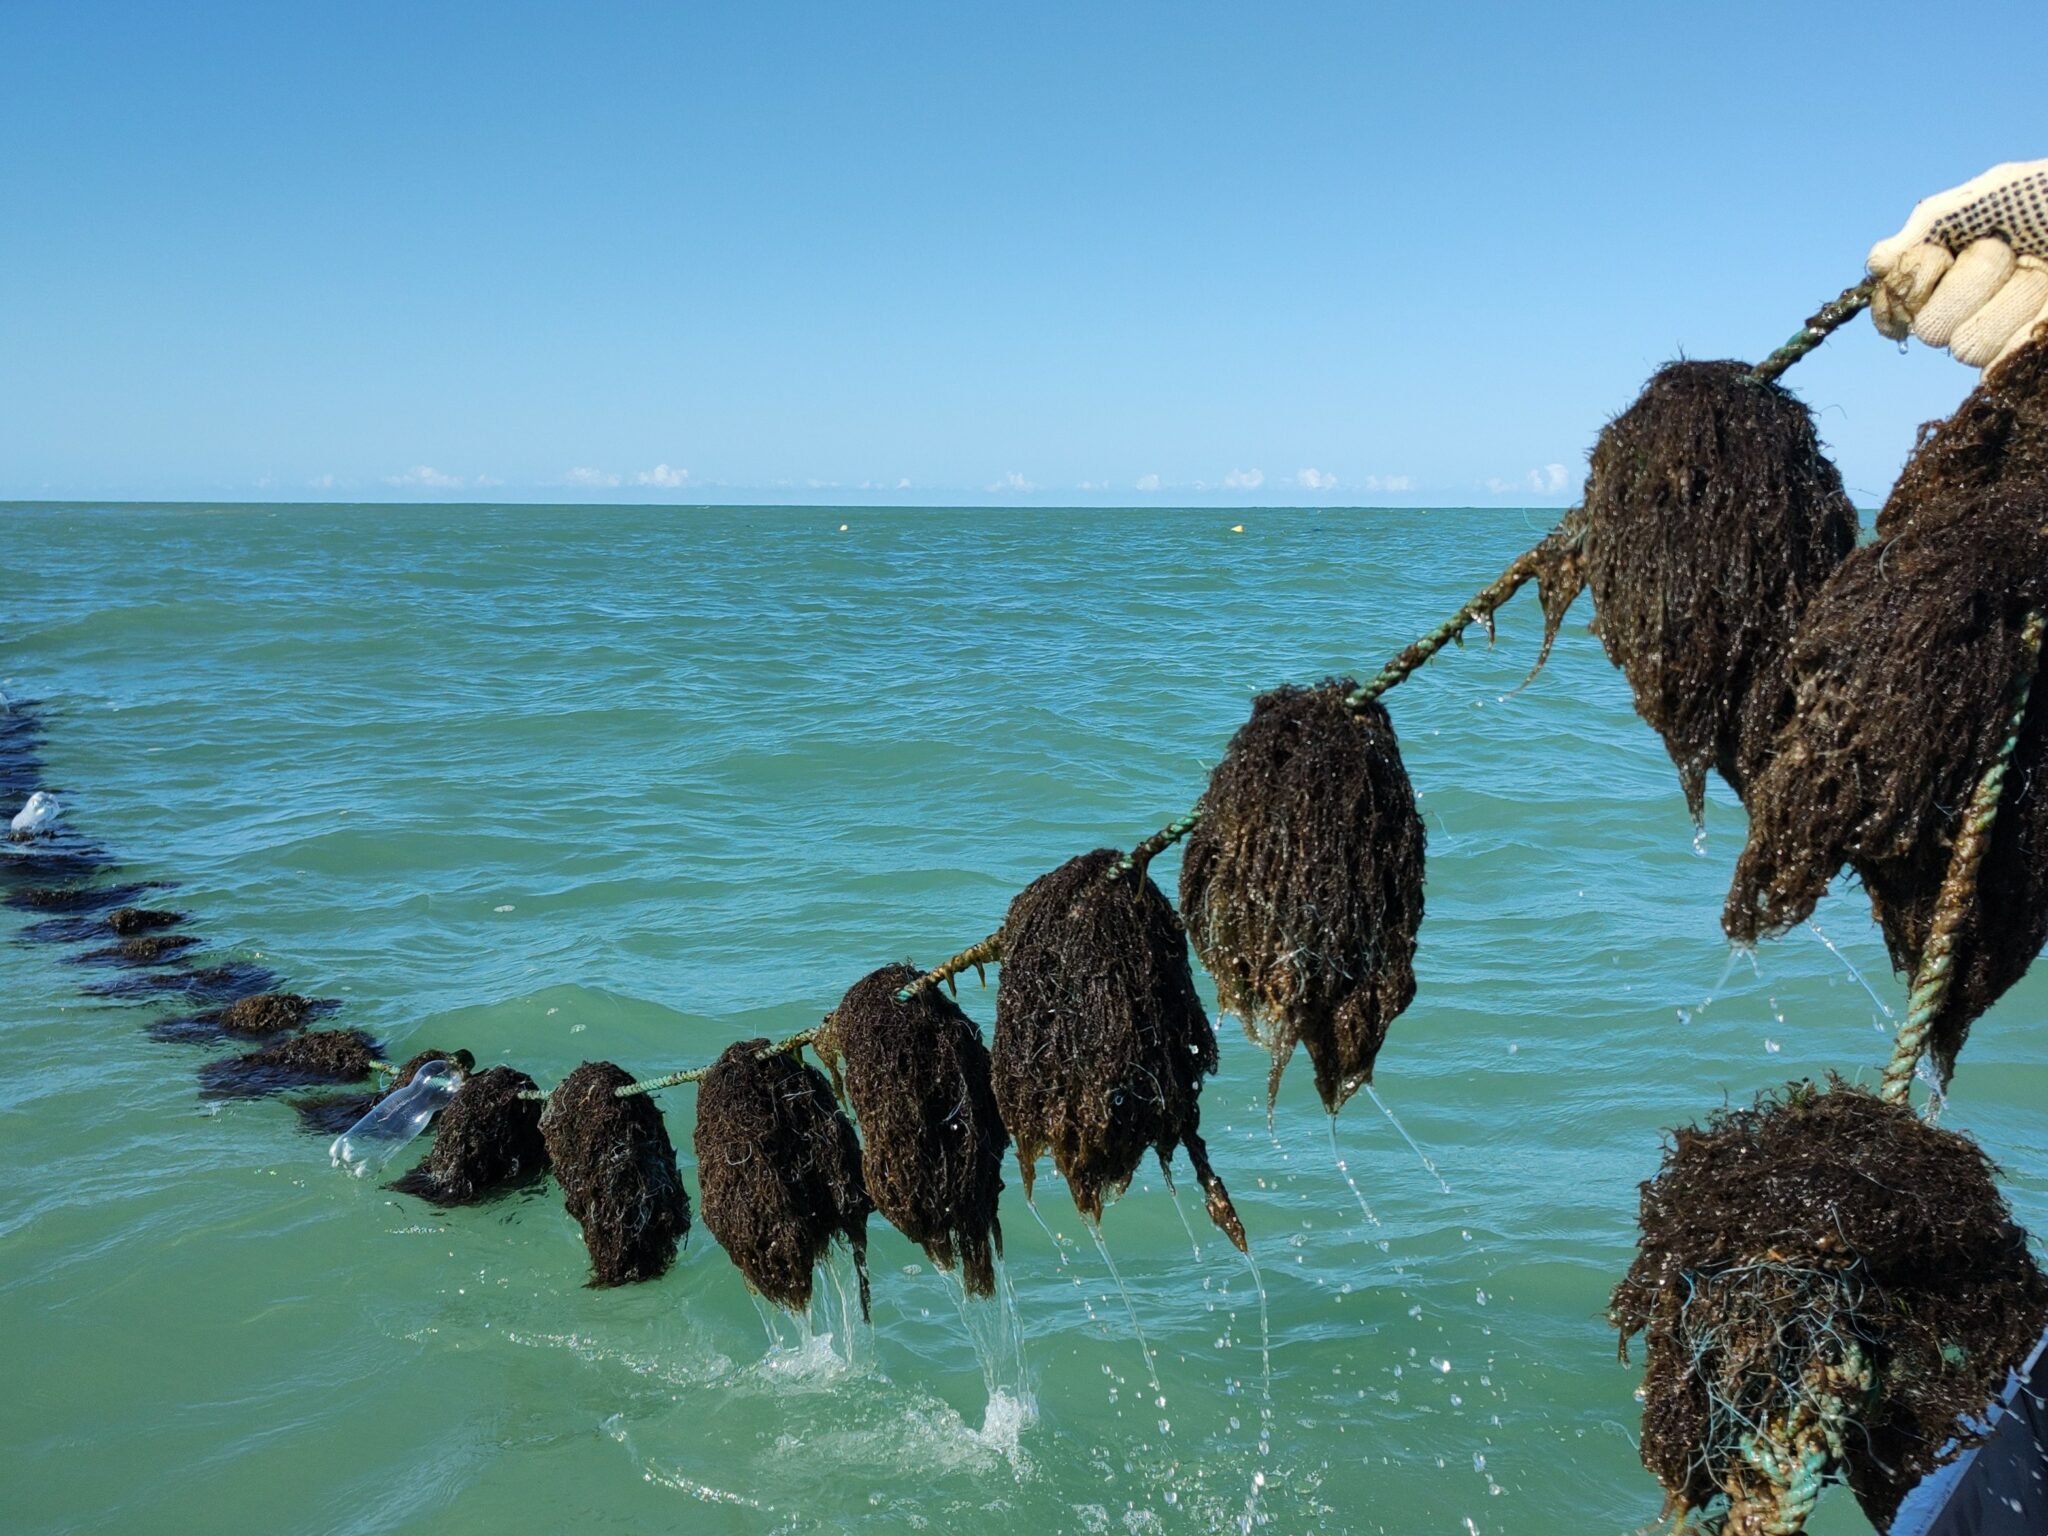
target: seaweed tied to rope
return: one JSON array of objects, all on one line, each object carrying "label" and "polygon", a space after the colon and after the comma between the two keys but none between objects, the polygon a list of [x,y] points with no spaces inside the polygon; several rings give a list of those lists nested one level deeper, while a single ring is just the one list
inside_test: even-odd
[{"label": "seaweed tied to rope", "polygon": [[1125,868],[1118,850],[1100,849],[1073,859],[1032,883],[1012,900],[1004,923],[993,1066],[996,1099],[1016,1147],[1026,1196],[1030,1197],[1038,1158],[1050,1153],[1083,1217],[1099,1222],[1104,1200],[1123,1191],[1149,1149],[1169,1174],[1174,1148],[1185,1145],[1212,1220],[1242,1250],[1243,1228],[1199,1133],[1201,1081],[1218,1063],[1214,1032],[1196,994],[1182,925],[1164,896],[1142,870]]},{"label": "seaweed tied to rope", "polygon": [[944,1271],[958,1267],[969,1295],[991,1296],[1002,1239],[998,1211],[1002,1160],[1009,1143],[993,1091],[990,1056],[976,1024],[935,985],[902,995],[919,974],[911,965],[890,965],[868,975],[848,990],[819,1033],[813,1048],[844,1087],[860,1124],[864,1183],[877,1209]]},{"label": "seaweed tied to rope", "polygon": [[1641,1455],[1679,1516],[1725,1502],[1727,1532],[1797,1532],[1824,1483],[1846,1480],[1867,1516],[1883,1530],[1902,1497],[1923,1475],[1973,1443],[1968,1423],[1977,1421],[2048,1322],[2048,1285],[1994,1180],[1994,1169],[1975,1143],[1863,1090],[1836,1081],[1824,1091],[1804,1082],[1674,1133],[1657,1176],[1641,1185],[1639,1250],[1609,1307],[1623,1347],[1639,1332],[1646,1342]]}]

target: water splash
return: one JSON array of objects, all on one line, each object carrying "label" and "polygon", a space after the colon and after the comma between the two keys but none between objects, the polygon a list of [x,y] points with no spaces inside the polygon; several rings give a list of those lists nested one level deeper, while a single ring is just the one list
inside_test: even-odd
[{"label": "water splash", "polygon": [[1270,1455],[1272,1427],[1274,1419],[1268,1298],[1261,1273],[1248,1244],[1244,1254],[1258,1300],[1260,1313],[1262,1376],[1260,1416],[1257,1449],[1258,1462],[1254,1468],[1244,1508],[1237,1521],[1237,1527],[1242,1536],[1247,1536],[1254,1527],[1267,1524],[1268,1516],[1261,1506],[1267,1482],[1264,1464]]},{"label": "water splash", "polygon": [[1850,976],[1867,994],[1886,1020],[1896,1023],[1896,1016],[1890,1007],[1874,989],[1860,970],[1840,948],[1810,920],[1805,926],[1842,964]]},{"label": "water splash", "polygon": [[[1016,1309],[1015,1291],[1006,1271],[999,1271],[999,1285],[987,1305],[976,1305],[956,1272],[936,1271],[944,1288],[954,1301],[975,1354],[993,1408],[996,1398],[1008,1394],[1015,1402],[1036,1407],[1025,1365],[1020,1316]],[[1012,1379],[1005,1381],[1006,1372],[1012,1373]]]},{"label": "water splash", "polygon": [[1372,1210],[1340,1150],[1337,1135],[1337,1116],[1333,1113],[1328,1118],[1328,1124],[1331,1152],[1334,1165],[1350,1189],[1360,1209],[1370,1224],[1376,1227],[1382,1225]]},{"label": "water splash", "polygon": [[[1103,1238],[1098,1222],[1084,1217],[1083,1221],[1121,1297],[1134,1333],[1140,1346],[1154,1405],[1163,1411],[1168,1403],[1156,1370],[1153,1351],[1144,1333],[1131,1296]],[[1170,1434],[1170,1421],[1162,1417],[1158,1422],[1161,1435]]]},{"label": "water splash", "polygon": [[1194,1259],[1199,1262],[1201,1255],[1201,1248],[1185,1212],[1176,1184],[1170,1176],[1166,1180],[1166,1186],[1172,1199],[1173,1206],[1186,1234]]},{"label": "water splash", "polygon": [[1362,1085],[1375,1104],[1418,1158],[1422,1165],[1437,1181],[1443,1193],[1450,1196],[1453,1192],[1432,1160],[1408,1132],[1390,1108],[1380,1097],[1371,1084]]}]

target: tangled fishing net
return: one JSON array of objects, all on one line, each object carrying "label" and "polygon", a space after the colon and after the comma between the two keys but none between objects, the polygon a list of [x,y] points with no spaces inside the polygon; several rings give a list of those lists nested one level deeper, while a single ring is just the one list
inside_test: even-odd
[{"label": "tangled fishing net", "polygon": [[377,1043],[359,1029],[315,1031],[291,1036],[257,1051],[204,1064],[199,1070],[203,1097],[255,1097],[294,1087],[359,1082],[369,1077],[378,1053]]},{"label": "tangled fishing net", "polygon": [[864,1184],[876,1208],[944,1271],[959,1267],[968,1295],[992,1296],[1002,1239],[998,1215],[1002,1159],[1009,1142],[994,1096],[989,1053],[974,1022],[937,985],[920,989],[905,1001],[897,997],[919,974],[906,964],[877,969],[848,990],[813,1045],[846,1090],[860,1124]]},{"label": "tangled fishing net", "polygon": [[548,1154],[541,1131],[541,1103],[530,1097],[537,1086],[529,1076],[505,1065],[466,1076],[435,1122],[432,1146],[425,1159],[387,1187],[445,1208],[478,1203],[514,1185],[531,1181],[548,1171]]},{"label": "tangled fishing net", "polygon": [[1980,1418],[2048,1319],[2048,1284],[1995,1185],[1993,1167],[1975,1143],[1839,1081],[1823,1093],[1804,1083],[1675,1133],[1657,1177],[1641,1185],[1639,1254],[1611,1299],[1610,1316],[1623,1341],[1646,1334],[1642,1458],[1680,1517],[1726,1499],[1728,1536],[1797,1532],[1824,1483],[1846,1480],[1868,1518],[1884,1530],[1903,1495],[1928,1471],[1974,1441],[1965,1418]]},{"label": "tangled fishing net", "polygon": [[873,1207],[864,1182],[860,1141],[835,1100],[827,1077],[791,1051],[769,1052],[769,1040],[739,1041],[725,1050],[700,1082],[694,1138],[705,1223],[755,1292],[799,1315],[809,1306],[817,1264],[825,1260],[833,1239],[843,1239],[853,1254],[863,1318],[869,1313],[870,1287],[866,1264],[866,1221]]},{"label": "tangled fishing net", "polygon": [[565,1208],[579,1223],[591,1263],[590,1286],[602,1288],[658,1278],[667,1270],[690,1227],[691,1205],[677,1167],[675,1152],[660,1112],[646,1094],[619,1097],[614,1091],[633,1082],[633,1076],[611,1062],[583,1062],[549,1094],[539,1124],[546,1152],[563,1191]]},{"label": "tangled fishing net", "polygon": [[1584,498],[1585,564],[1603,646],[1630,683],[1637,712],[1663,737],[1695,820],[1702,817],[1705,773],[1712,766],[1740,793],[1762,765],[1788,703],[1781,672],[1795,623],[1822,583],[1854,546],[1858,521],[1836,470],[1822,452],[1807,407],[1777,385],[1757,382],[1743,363],[1681,361],[1659,371],[1632,405],[1603,430],[1594,450]]},{"label": "tangled fishing net", "polygon": [[[1902,517],[1904,532],[1852,554],[1805,613],[1788,669],[1796,707],[1747,797],[1752,822],[1724,910],[1724,929],[1740,943],[1805,920],[1839,868],[1852,866],[1869,891],[1895,966],[1915,972],[1929,936],[1961,813],[2008,731],[2016,681],[2029,662],[2020,636],[2029,612],[2048,604],[2048,490],[1995,488],[1959,494],[1939,518]],[[1947,996],[1931,1030],[1929,1049],[1944,1081],[1973,1019],[2024,974],[2048,933],[2048,712],[2030,705],[2008,775],[1975,893],[1958,932]]]},{"label": "tangled fishing net", "polygon": [[1099,1222],[1104,1199],[1125,1189],[1148,1148],[1168,1173],[1175,1146],[1186,1146],[1213,1221],[1242,1250],[1243,1228],[1198,1132],[1201,1079],[1217,1067],[1216,1038],[1195,991],[1185,935],[1171,906],[1142,869],[1110,874],[1122,855],[1103,848],[1074,859],[1035,881],[1012,900],[1003,928],[993,1067],[995,1095],[1017,1150],[1026,1196],[1030,1197],[1037,1159],[1049,1150],[1082,1215]]},{"label": "tangled fishing net", "polygon": [[1423,915],[1425,833],[1390,718],[1377,701],[1352,710],[1353,681],[1332,679],[1311,688],[1284,687],[1256,699],[1250,720],[1235,734],[1200,803],[1201,820],[1186,842],[1179,892],[1190,939],[1217,986],[1221,1007],[1239,1016],[1252,1038],[1272,1052],[1269,1105],[1297,1042],[1308,1047],[1323,1103],[1333,1113],[1366,1082],[1392,1022],[1413,1000],[1416,934]]},{"label": "tangled fishing net", "polygon": [[298,1119],[301,1129],[313,1134],[332,1136],[348,1131],[383,1099],[392,1093],[411,1084],[419,1070],[431,1063],[448,1061],[468,1072],[474,1065],[474,1058],[466,1049],[449,1052],[430,1049],[418,1053],[402,1064],[388,1085],[376,1092],[311,1095],[288,1100]]}]

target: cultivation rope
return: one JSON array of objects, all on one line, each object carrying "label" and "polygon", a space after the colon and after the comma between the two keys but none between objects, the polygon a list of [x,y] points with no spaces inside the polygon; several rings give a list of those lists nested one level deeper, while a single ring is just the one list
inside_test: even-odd
[{"label": "cultivation rope", "polygon": [[972,966],[985,979],[983,968],[987,963],[999,961],[1002,955],[1002,930],[994,933],[963,950],[932,970],[918,977],[897,994],[898,1001],[907,1001],[936,984],[944,982],[952,989],[953,978]]},{"label": "cultivation rope", "polygon": [[[1542,542],[1516,558],[1494,581],[1477,593],[1453,617],[1402,650],[1381,671],[1346,698],[1347,708],[1359,712],[1404,680],[1476,622],[1486,621],[1530,580],[1540,575]],[[1849,288],[1813,314],[1799,331],[1750,372],[1758,383],[1772,383],[1868,305],[1876,283],[1869,279]],[[971,967],[980,973],[986,964],[1001,960],[1001,929],[913,980],[896,995],[901,1003],[942,982],[951,988],[955,977]],[[1189,834],[1202,820],[1199,806],[1150,835],[1108,867],[1107,878],[1119,878],[1134,871],[1142,876],[1153,858]],[[614,1091],[623,1098],[702,1080],[709,1066],[678,1071],[622,1085]],[[1549,537],[1562,537],[1566,555],[1576,555],[1583,543],[1584,525],[1572,509]],[[798,1033],[768,1049],[769,1055],[799,1049],[815,1040],[817,1028]],[[522,1097],[546,1098],[537,1091]]]},{"label": "cultivation rope", "polygon": [[1799,1536],[1816,1506],[1827,1472],[1844,1459],[1844,1432],[1854,1421],[1849,1394],[1860,1400],[1867,1398],[1875,1380],[1866,1356],[1854,1341],[1844,1341],[1844,1361],[1809,1368],[1801,1397],[1786,1419],[1781,1434],[1753,1433],[1741,1437],[1742,1457],[1769,1481],[1774,1509],[1758,1528],[1761,1536]]},{"label": "cultivation rope", "polygon": [[2013,703],[2005,736],[1978,783],[1964,814],[1937,902],[1930,931],[1909,997],[1907,1017],[1896,1038],[1893,1056],[1885,1071],[1880,1095],[1889,1103],[1906,1103],[1919,1061],[1926,1050],[1933,1023],[1944,1007],[1951,978],[1956,938],[1974,902],[1978,872],[1989,843],[2010,762],[2018,744],[2043,641],[2044,615],[2031,611],[2021,632],[2022,657],[2013,683]]}]

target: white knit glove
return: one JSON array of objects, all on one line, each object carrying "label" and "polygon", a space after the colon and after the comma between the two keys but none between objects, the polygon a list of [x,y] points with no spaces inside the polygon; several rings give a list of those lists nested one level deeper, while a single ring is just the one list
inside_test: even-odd
[{"label": "white knit glove", "polygon": [[2036,324],[2048,319],[2048,160],[2004,163],[1956,188],[1920,202],[1900,233],[1873,246],[1866,266],[1879,280],[1871,305],[1873,318],[1882,334],[1901,341],[1911,332],[1928,345],[1948,348],[1959,362],[1986,368],[2032,339]]}]

